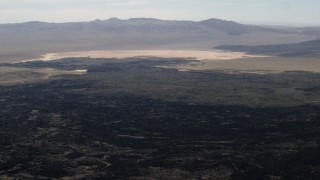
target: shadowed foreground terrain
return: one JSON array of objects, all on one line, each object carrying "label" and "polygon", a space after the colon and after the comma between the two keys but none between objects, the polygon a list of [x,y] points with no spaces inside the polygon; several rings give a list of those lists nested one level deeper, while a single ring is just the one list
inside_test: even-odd
[{"label": "shadowed foreground terrain", "polygon": [[[43,62],[39,61],[12,64],[1,64],[2,68],[24,68],[22,74],[28,81],[16,83],[1,83],[0,89],[0,178],[20,178],[24,179],[45,178],[70,179],[74,178],[129,179],[314,179],[320,178],[320,150],[319,146],[320,128],[320,74],[309,72],[289,72],[266,74],[241,73],[231,74],[216,70],[182,72],[175,69],[160,68],[157,66],[168,66],[190,62],[183,59],[146,58],[110,59],[69,58],[61,60]],[[43,68],[50,68],[65,72],[82,69],[88,70],[86,74],[77,74],[61,73],[42,79],[46,74]],[[10,80],[13,76],[5,76]]]}]

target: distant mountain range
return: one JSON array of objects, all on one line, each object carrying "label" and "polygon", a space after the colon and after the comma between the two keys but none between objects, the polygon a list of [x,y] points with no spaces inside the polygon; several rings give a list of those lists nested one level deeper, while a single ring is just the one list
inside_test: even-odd
[{"label": "distant mountain range", "polygon": [[272,44],[295,43],[316,39],[320,39],[320,28],[316,27],[310,28],[268,27],[250,25],[246,25],[234,22],[217,19],[210,19],[198,22],[192,21],[173,21],[148,18],[134,18],[126,20],[122,20],[117,18],[112,18],[107,20],[97,20],[89,22],[56,23],[36,22],[38,21],[14,24],[0,24],[0,43],[1,47],[0,54],[0,62],[9,59],[15,59],[27,56],[31,56],[49,52],[66,51],[114,49],[209,49],[215,46],[222,45],[233,45],[237,44],[244,45],[259,45]]},{"label": "distant mountain range", "polygon": [[216,49],[226,50],[233,51],[246,52],[252,54],[261,54],[278,56],[291,57],[320,57],[320,40],[314,40],[312,41],[308,41],[300,43],[290,44],[268,45],[256,46],[254,46],[234,45],[226,46],[218,46],[214,48]]}]

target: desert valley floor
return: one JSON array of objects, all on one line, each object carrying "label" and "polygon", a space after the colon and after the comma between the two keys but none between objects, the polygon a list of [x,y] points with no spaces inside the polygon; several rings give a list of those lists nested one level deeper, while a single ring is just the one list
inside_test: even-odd
[{"label": "desert valley floor", "polygon": [[0,179],[79,179],[83,178],[102,179],[317,179],[320,175],[320,73],[319,58],[297,58],[254,55],[221,51],[151,51],[103,51],[56,53],[44,55],[40,60],[29,60],[23,59],[19,62],[0,64]]}]

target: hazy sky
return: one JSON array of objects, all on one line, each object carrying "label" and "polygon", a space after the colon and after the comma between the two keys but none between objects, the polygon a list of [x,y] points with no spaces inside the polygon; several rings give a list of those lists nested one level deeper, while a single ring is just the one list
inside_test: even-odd
[{"label": "hazy sky", "polygon": [[217,18],[241,22],[252,23],[279,24],[285,23],[285,25],[291,24],[302,25],[320,25],[320,0],[0,0],[0,23],[9,23],[31,21],[64,22],[75,21],[88,21],[96,19],[107,19],[111,17],[117,17],[125,19],[133,17],[150,17],[163,19],[192,20],[201,20],[211,18]]}]

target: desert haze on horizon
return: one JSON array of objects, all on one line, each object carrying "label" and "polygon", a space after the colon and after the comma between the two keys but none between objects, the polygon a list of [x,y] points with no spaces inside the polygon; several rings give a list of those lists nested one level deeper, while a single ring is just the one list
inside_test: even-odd
[{"label": "desert haze on horizon", "polygon": [[305,25],[319,26],[320,23],[316,17],[320,16],[319,10],[320,2],[315,0],[271,0],[267,1],[259,0],[230,0],[226,1],[216,0],[169,0],[165,1],[161,0],[104,0],[65,0],[67,1],[57,0],[1,0],[0,23],[11,23],[32,21],[59,22],[88,21],[94,19],[105,19],[113,17],[125,18],[140,17],[152,17],[160,19],[181,20],[197,20],[208,19],[212,17],[233,20],[241,22],[253,22],[261,24],[268,21],[268,24],[287,25]]}]

